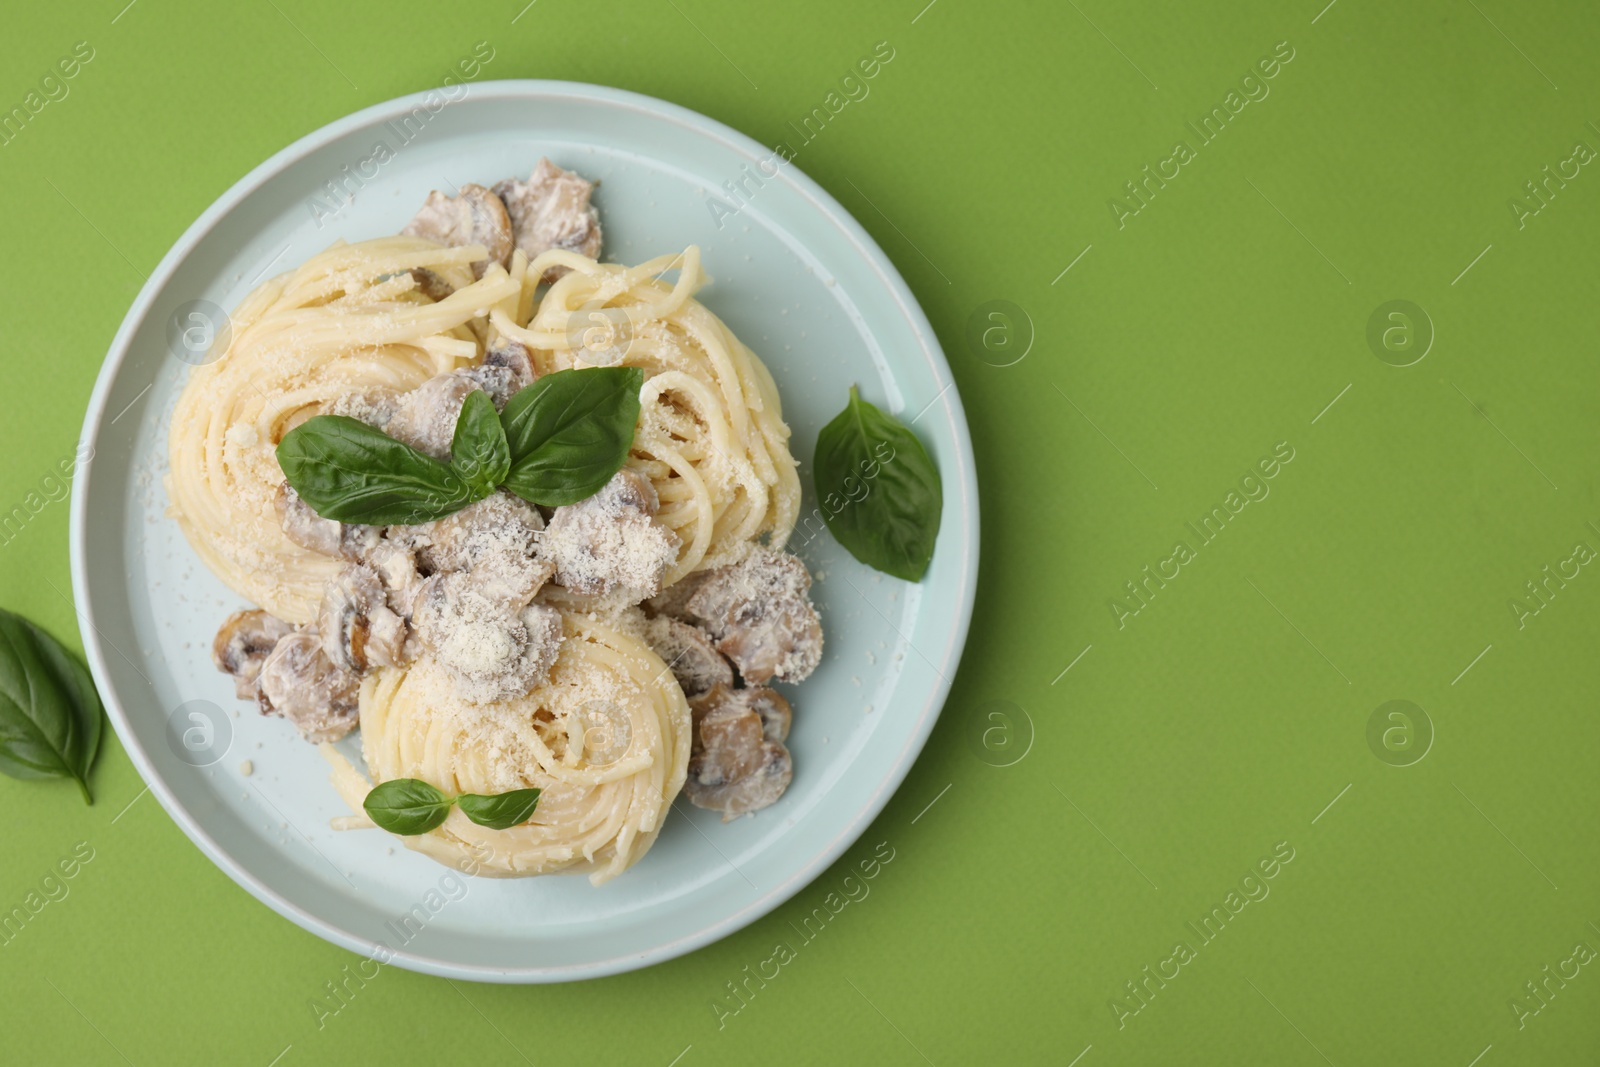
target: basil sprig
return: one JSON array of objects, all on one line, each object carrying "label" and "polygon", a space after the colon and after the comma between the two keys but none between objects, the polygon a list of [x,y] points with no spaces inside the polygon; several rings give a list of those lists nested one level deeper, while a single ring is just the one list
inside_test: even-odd
[{"label": "basil sprig", "polygon": [[449,463],[442,462],[353,418],[327,415],[315,416],[286,434],[277,448],[277,458],[290,487],[321,517],[354,524],[418,524],[442,518],[492,494],[500,485],[532,503],[556,507],[584,500],[604,486],[626,461],[638,419],[643,372],[630,366],[566,370],[547,375],[517,393],[497,417],[491,399],[479,389],[467,394],[455,427]]},{"label": "basil sprig", "polygon": [[92,804],[87,778],[99,748],[102,729],[102,706],[88,671],[53,637],[22,617],[0,609],[0,772],[19,779],[70,778],[76,781],[86,803]]},{"label": "basil sprig", "polygon": [[444,821],[452,805],[457,803],[465,815],[476,824],[497,830],[503,830],[527,821],[536,809],[541,790],[534,788],[515,790],[493,795],[465,794],[452,798],[433,785],[417,779],[401,778],[383,782],[369,792],[362,806],[373,822],[383,829],[402,836],[420,835],[434,829]]},{"label": "basil sprig", "polygon": [[938,469],[917,437],[902,423],[861,398],[853,385],[846,408],[819,432],[814,461],[814,480],[824,520],[835,537],[856,559],[880,571],[910,581],[919,581],[930,563],[942,513],[942,488]]}]

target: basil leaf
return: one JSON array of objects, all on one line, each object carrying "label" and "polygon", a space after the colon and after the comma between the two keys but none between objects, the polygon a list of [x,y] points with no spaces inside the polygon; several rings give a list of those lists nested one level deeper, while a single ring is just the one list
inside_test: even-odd
[{"label": "basil leaf", "polygon": [[634,367],[604,367],[562,371],[546,375],[515,394],[501,414],[513,463],[504,486],[531,503],[552,506],[574,504],[598,492],[624,464],[631,446],[639,414],[643,371]]},{"label": "basil leaf", "polygon": [[416,524],[444,517],[489,494],[479,490],[449,466],[351,417],[318,415],[287,433],[277,447],[277,459],[291,487],[323,518],[357,524]]},{"label": "basil leaf", "polygon": [[861,398],[853,385],[846,409],[819,432],[813,467],[815,485],[825,522],[833,535],[856,559],[880,571],[912,582],[921,579],[931,559],[942,513],[942,490],[938,469],[917,437],[897,420]]},{"label": "basil leaf", "polygon": [[380,828],[402,836],[419,835],[432,830],[443,822],[451,806],[451,799],[433,785],[416,779],[400,778],[383,782],[370,791],[363,803],[364,810]]},{"label": "basil leaf", "polygon": [[30,623],[36,638],[41,656],[62,684],[83,728],[83,741],[76,775],[87,802],[93,804],[87,788],[88,774],[97,756],[102,738],[104,717],[102,705],[89,670],[54,638]]},{"label": "basil leaf", "polygon": [[489,395],[481,390],[474,390],[466,395],[455,427],[451,452],[451,467],[480,498],[492,494],[508,474],[511,462],[508,442],[497,412]]},{"label": "basil leaf", "polygon": [[100,744],[102,707],[87,670],[53,637],[18,615],[0,609],[0,771],[17,778],[69,777],[77,781],[86,803],[93,803],[86,780]]},{"label": "basil leaf", "polygon": [[528,788],[492,795],[463,794],[455,798],[463,813],[474,823],[496,830],[504,830],[527,821],[536,809],[541,792],[539,788]]}]

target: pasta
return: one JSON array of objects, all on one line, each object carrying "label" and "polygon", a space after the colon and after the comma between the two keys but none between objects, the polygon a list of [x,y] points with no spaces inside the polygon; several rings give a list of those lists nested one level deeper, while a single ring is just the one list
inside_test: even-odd
[{"label": "pasta", "polygon": [[[587,872],[596,886],[626,869],[650,847],[684,781],[690,746],[689,710],[684,695],[661,659],[638,639],[581,615],[564,613],[566,640],[548,680],[523,698],[479,707],[455,701],[436,668],[421,662],[407,671],[383,670],[368,677],[361,694],[362,746],[368,770],[378,781],[415,776],[452,793],[493,793],[532,787],[544,790],[532,821],[501,831],[474,824],[456,809],[437,830],[403,839],[407,846],[455,868],[498,877]],[[335,769],[335,787],[357,812],[371,785],[331,744],[322,748]],[[371,825],[361,816],[346,825]]]},{"label": "pasta", "polygon": [[[335,246],[292,272],[269,281],[247,296],[232,317],[232,343],[218,360],[195,368],[176,405],[169,433],[169,471],[166,481],[172,514],[202,561],[231,589],[286,621],[305,624],[314,617],[325,583],[339,571],[341,562],[292,543],[283,531],[273,503],[283,478],[273,449],[289,429],[351,395],[390,397],[413,389],[437,374],[477,361],[480,347],[470,325],[485,308],[520,299],[522,266],[512,275],[496,267],[474,284],[469,268],[474,248],[444,248],[424,239],[397,237]],[[462,286],[450,298],[434,304],[419,298],[408,270],[427,269]]]},{"label": "pasta", "polygon": [[[332,764],[334,787],[355,813],[335,821],[343,829],[377,827],[364,805],[371,790],[398,779],[419,779],[447,798],[541,790],[531,817],[504,830],[476,823],[454,802],[439,824],[389,824],[408,847],[455,869],[499,877],[585,872],[596,885],[621,874],[650,848],[678,794],[729,816],[773,803],[790,782],[789,703],[764,683],[801,680],[820,659],[821,635],[803,563],[780,552],[799,511],[800,487],[773,379],[757,357],[694,296],[707,281],[696,246],[631,268],[596,262],[601,230],[584,180],[543,160],[528,181],[433,194],[401,236],[337,245],[249,293],[231,319],[231,341],[215,361],[195,368],[177,400],[169,433],[168,509],[205,565],[258,609],[234,613],[218,632],[212,656],[242,697],[288,719]],[[480,388],[501,411],[519,389],[556,372],[622,364],[643,370],[639,414],[625,466],[601,486],[563,507],[539,509],[503,488],[435,519],[383,527],[372,510],[333,520],[349,502],[342,486],[318,506],[288,485],[276,451],[286,435],[317,415],[346,415],[367,425],[338,432],[380,434],[413,450],[403,462],[448,461],[468,397]],[[330,744],[359,724],[364,769]],[[372,478],[359,458],[325,462],[324,470]],[[755,588],[776,598],[749,608]]]},{"label": "pasta", "polygon": [[[633,267],[603,265],[570,252],[550,251],[530,265],[527,276],[536,279],[551,265],[570,269],[549,291],[525,329],[499,310],[490,315],[496,328],[530,347],[538,374],[584,366],[622,365],[643,367],[647,377],[630,466],[651,480],[662,503],[660,517],[683,541],[679,560],[666,580],[669,585],[696,570],[737,561],[755,539],[765,534],[773,547],[783,546],[798,515],[800,486],[775,386],[761,361],[715,316],[692,297],[707,282],[696,246],[679,255],[664,256]],[[680,274],[671,287],[658,279],[675,268]]]}]

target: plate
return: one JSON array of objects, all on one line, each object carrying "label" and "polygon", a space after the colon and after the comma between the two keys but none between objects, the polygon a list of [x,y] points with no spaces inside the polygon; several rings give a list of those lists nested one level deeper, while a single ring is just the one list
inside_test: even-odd
[{"label": "plate", "polygon": [[[121,742],[162,806],[207,856],[252,895],[305,929],[358,953],[427,973],[479,981],[554,982],[633,970],[695,949],[750,923],[801,890],[858,839],[904,777],[935,723],[966,636],[976,582],[978,515],[974,460],[957,390],[930,325],[887,257],[831,195],[755,141],[688,109],[616,89],[561,82],[507,80],[407,96],[357,112],[300,140],[249,173],[205,212],[164,257],[119,328],[89,403],[82,439],[93,455],[73,486],[70,559],[88,659]],[[541,155],[598,181],[606,260],[632,263],[699,243],[713,281],[699,297],[763,358],[777,380],[807,496],[791,546],[818,576],[813,592],[828,635],[824,663],[805,684],[786,690],[794,705],[794,783],[774,807],[727,823],[678,799],[654,848],[627,873],[597,889],[580,876],[498,881],[459,876],[376,832],[334,832],[328,820],[346,813],[321,758],[283,719],[258,716],[209,663],[209,641],[225,615],[246,605],[201,565],[164,509],[165,428],[197,337],[267,276],[296,266],[334,241],[395,234],[431,190],[528,173]],[[852,381],[874,402],[913,424],[940,467],[946,495],[937,552],[922,583],[906,584],[858,565],[823,531],[808,475],[816,432],[843,407]]]}]

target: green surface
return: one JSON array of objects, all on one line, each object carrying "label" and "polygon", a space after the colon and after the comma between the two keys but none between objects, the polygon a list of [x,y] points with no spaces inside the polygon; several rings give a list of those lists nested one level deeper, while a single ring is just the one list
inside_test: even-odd
[{"label": "green surface", "polygon": [[[41,509],[0,547],[0,601],[72,641],[66,506],[45,476],[71,451],[100,358],[145,275],[188,223],[239,176],[291,140],[358,107],[436,84],[482,40],[495,50],[481,76],[593,80],[668,98],[774,144],[882,40],[896,57],[796,160],[872,230],[906,275],[947,347],[970,417],[985,502],[980,596],[962,671],[929,747],[881,818],[839,865],[767,919],[692,956],[625,976],[559,987],[475,987],[388,969],[358,985],[354,957],[279,919],[210,865],[150,798],[112,737],[85,809],[70,784],[0,783],[10,814],[0,868],[0,910],[24,904],[63,857],[76,873],[0,950],[2,1059],[19,1063],[884,1063],[1585,1065],[1600,1059],[1599,863],[1594,846],[1600,569],[1577,561],[1600,547],[1594,287],[1600,175],[1580,160],[1600,145],[1600,25],[1586,6],[1495,0],[1177,5],[908,3],[763,6],[683,0],[628,7],[555,1],[439,5],[272,0],[221,7],[100,1],[12,8],[0,39],[0,109],[17,105],[79,40],[95,55],[1,152],[2,501]],[[1422,307],[1438,335],[1420,363],[1410,354],[1369,348],[1368,318],[1394,299]],[[807,943],[793,929],[881,841],[894,853],[862,898]],[[1209,145],[1189,130],[1283,40],[1294,55]],[[1294,454],[1209,544],[1188,531],[1282,441]],[[1135,215],[1108,205],[1146,165],[1179,169]],[[1421,706],[1435,736],[1424,757],[1400,720],[1368,723],[1392,699]],[[741,1006],[724,986],[770,958],[783,940],[794,956]],[[1209,944],[1190,928],[1232,892],[1255,895]],[[1547,166],[1578,173],[1520,214],[1509,204]],[[977,320],[995,351],[968,346],[970,320],[989,300],[1011,301],[1028,319]],[[1523,588],[1548,566],[1578,571],[1541,606]],[[1148,567],[1178,571],[1140,607],[1123,589]],[[352,989],[336,1014],[311,1008],[330,981]],[[1543,1007],[1523,984],[1548,981]]]}]

